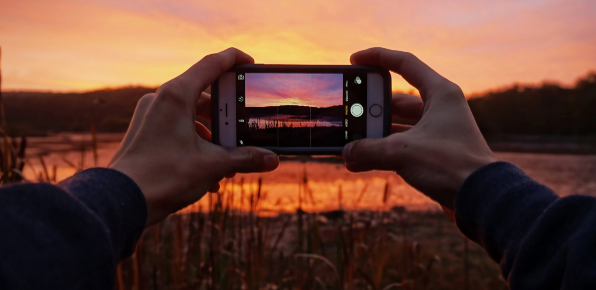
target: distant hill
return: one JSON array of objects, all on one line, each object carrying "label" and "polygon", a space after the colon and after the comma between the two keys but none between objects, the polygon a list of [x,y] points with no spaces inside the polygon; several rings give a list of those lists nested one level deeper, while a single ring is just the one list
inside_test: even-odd
[{"label": "distant hill", "polygon": [[156,88],[134,87],[125,87],[126,88],[100,90],[82,93],[49,93],[27,92],[3,92],[2,96],[4,104],[8,129],[11,135],[42,135],[53,132],[69,131],[76,132],[89,131],[91,120],[95,120],[98,130],[104,132],[121,132],[126,131],[129,122],[139,99],[146,93],[155,92]]},{"label": "distant hill", "polygon": [[[575,136],[596,137],[596,73],[590,73],[578,81],[574,87],[568,88],[550,82],[539,86],[529,86],[517,85],[476,96],[467,101],[482,132],[489,140],[517,136],[546,136],[555,137]],[[10,135],[41,135],[53,132],[70,131],[80,132],[89,130],[91,120],[95,120],[99,132],[122,132],[126,130],[138,99],[147,93],[155,92],[156,88],[134,87],[102,90],[82,93],[53,93],[3,92],[3,98]],[[326,109],[334,111],[342,108],[331,107]],[[330,113],[321,111],[324,116]]]}]

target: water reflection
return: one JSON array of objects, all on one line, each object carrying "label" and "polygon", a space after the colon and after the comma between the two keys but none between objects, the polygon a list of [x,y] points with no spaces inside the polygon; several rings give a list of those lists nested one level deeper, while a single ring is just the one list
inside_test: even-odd
[{"label": "water reflection", "polygon": [[[259,179],[261,179],[261,196],[260,209],[264,211],[294,211],[300,206],[307,211],[366,208],[371,209],[379,209],[398,205],[414,210],[439,209],[435,203],[408,185],[398,176],[391,172],[374,171],[356,174],[348,172],[342,164],[330,163],[288,161],[282,163],[276,171],[268,173],[248,174],[239,174],[235,178],[222,181],[221,191],[232,197],[235,205],[246,210],[249,205],[248,199],[258,193]],[[551,188],[561,196],[577,193],[592,194],[596,193],[596,155],[562,155],[515,153],[496,153],[499,159],[511,162],[519,166],[535,179]],[[62,180],[75,173],[78,167],[85,168],[94,167],[95,159],[89,146],[82,150],[86,137],[82,135],[57,136],[31,139],[28,151],[28,163],[24,170],[25,177],[30,180],[35,180],[46,171],[51,175],[55,166],[57,180]],[[98,151],[97,166],[106,166],[118,148],[120,135],[102,135]],[[205,195],[194,208],[201,207],[206,210],[210,195]],[[38,155],[43,155],[47,170],[43,169]],[[388,188],[386,202],[383,202],[386,185]]]},{"label": "water reflection", "polygon": [[308,115],[294,115],[278,114],[276,115],[272,115],[252,116],[248,118],[249,127],[254,130],[257,129],[280,128],[290,127],[294,128],[311,127],[342,127],[342,117],[322,116],[312,118]]}]

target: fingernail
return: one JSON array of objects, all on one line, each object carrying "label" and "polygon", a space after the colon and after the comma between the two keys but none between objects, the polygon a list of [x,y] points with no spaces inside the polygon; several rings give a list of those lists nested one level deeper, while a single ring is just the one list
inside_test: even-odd
[{"label": "fingernail", "polygon": [[268,154],[263,157],[263,166],[262,170],[265,171],[269,171],[273,170],[277,168],[279,164],[279,158],[277,155],[273,154]]}]

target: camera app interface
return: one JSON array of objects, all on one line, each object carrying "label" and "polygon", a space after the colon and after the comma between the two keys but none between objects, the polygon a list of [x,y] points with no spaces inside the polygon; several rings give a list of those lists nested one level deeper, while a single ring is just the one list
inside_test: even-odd
[{"label": "camera app interface", "polygon": [[249,73],[237,72],[237,96],[237,146],[284,147],[342,147],[349,142],[366,137],[366,74],[302,73]]}]

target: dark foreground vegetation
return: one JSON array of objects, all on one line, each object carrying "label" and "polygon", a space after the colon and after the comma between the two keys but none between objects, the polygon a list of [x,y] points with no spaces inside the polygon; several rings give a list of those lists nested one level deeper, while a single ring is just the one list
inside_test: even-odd
[{"label": "dark foreground vegetation", "polygon": [[[565,138],[570,136],[589,137],[596,137],[596,119],[593,112],[596,107],[596,73],[591,73],[582,78],[573,87],[568,88],[552,83],[545,83],[539,86],[531,86],[517,85],[475,96],[469,100],[469,104],[483,134],[489,139],[499,140],[518,136],[533,135]],[[124,132],[132,115],[137,101],[144,93],[155,92],[154,88],[131,87],[126,88],[79,93],[52,93],[4,92],[3,96],[9,133],[14,136],[23,135],[42,135],[54,132],[69,131],[88,131],[92,120],[96,125],[98,132]]]},{"label": "dark foreground vegetation", "polygon": [[[261,210],[260,204],[267,196],[258,188],[241,187],[235,192],[224,184],[219,192],[203,198],[209,199],[209,208],[202,208],[196,205],[146,230],[133,256],[119,264],[116,289],[357,289],[507,289],[506,283],[500,279],[497,264],[491,261],[482,249],[463,238],[452,223],[440,212],[410,212],[401,207],[378,210],[346,211],[338,210],[329,212],[309,213],[299,210],[295,213],[267,217],[271,212]],[[306,175],[300,186],[299,198],[305,204],[313,201]],[[384,193],[378,192],[379,198],[387,199],[387,188]],[[234,209],[240,206],[248,210],[240,211]]]}]

